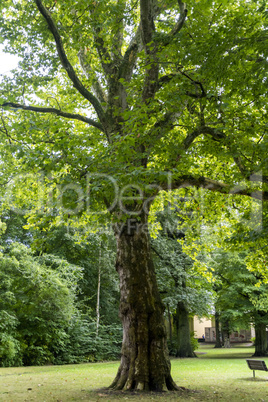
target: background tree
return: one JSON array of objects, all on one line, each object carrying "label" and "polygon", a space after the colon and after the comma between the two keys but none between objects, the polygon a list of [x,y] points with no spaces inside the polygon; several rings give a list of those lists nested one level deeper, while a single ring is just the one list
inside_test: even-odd
[{"label": "background tree", "polygon": [[55,257],[66,260],[71,264],[79,266],[82,270],[82,274],[78,282],[79,290],[77,297],[80,311],[91,316],[95,316],[97,302],[98,278],[99,268],[101,273],[100,284],[100,312],[102,323],[108,325],[115,324],[119,325],[118,310],[119,287],[117,275],[114,269],[115,253],[115,248],[114,239],[111,235],[101,236],[96,233],[90,233],[85,237],[73,228],[69,228],[64,225],[56,227],[51,227],[49,231],[35,230],[33,234],[33,243],[32,247],[36,255],[43,255],[42,259],[44,263],[56,269],[57,266]]},{"label": "background tree", "polygon": [[249,271],[246,264],[246,253],[227,253],[220,250],[215,250],[211,257],[211,261],[208,263],[218,284],[218,288],[216,302],[216,309],[219,314],[219,318],[221,323],[222,333],[225,347],[230,347],[230,343],[229,336],[231,332],[247,328],[251,325],[254,325],[256,335],[255,348],[255,356],[265,356],[267,353],[267,337],[266,333],[267,319],[267,305],[266,301],[267,285],[267,279],[262,274]]},{"label": "background tree", "polygon": [[[196,261],[201,267],[205,264],[207,275],[211,276],[212,285],[215,296],[215,306],[218,325],[221,319],[222,335],[226,340],[226,345],[230,346],[229,335],[233,330],[257,323],[256,328],[258,341],[256,347],[256,354],[265,355],[266,351],[266,311],[265,295],[266,274],[266,244],[264,240],[266,231],[265,226],[265,201],[254,201],[250,199],[246,200],[239,196],[226,198],[220,195],[202,191],[191,191],[188,203],[194,212],[189,217],[181,206],[181,214],[184,218],[186,238],[183,249],[189,255],[195,253],[199,256]],[[220,347],[219,330],[215,331],[218,336],[217,347]],[[261,309],[260,313],[255,309],[256,305]]]},{"label": "background tree", "polygon": [[[204,275],[194,269],[194,261],[182,251],[182,246],[179,241],[185,237],[185,235],[181,227],[181,219],[176,216],[176,210],[177,206],[175,202],[156,214],[157,220],[160,224],[157,235],[152,238],[152,250],[155,257],[155,262],[158,284],[162,299],[166,307],[166,316],[169,320],[170,332],[169,336],[170,344],[170,353],[178,357],[195,357],[193,340],[194,336],[190,331],[190,318],[196,315],[202,317],[209,314],[212,304],[211,287]],[[175,327],[175,332],[173,329],[173,323]]]},{"label": "background tree", "polygon": [[[183,1],[165,3],[143,0],[134,4],[124,1],[86,4],[82,1],[72,3],[35,0],[15,3],[9,0],[1,4],[1,39],[7,43],[7,49],[21,56],[20,68],[10,78],[6,77],[2,85],[1,105],[4,109],[1,129],[7,159],[20,158],[19,173],[43,171],[43,184],[52,183],[61,192],[75,193],[65,203],[62,195],[55,209],[49,195],[46,207],[42,209],[42,217],[47,223],[60,212],[66,218],[77,213],[84,222],[90,220],[85,210],[89,183],[99,211],[105,207],[111,212],[117,240],[117,257],[116,266],[120,279],[121,300],[120,313],[124,330],[121,364],[117,375],[112,385],[113,389],[176,389],[170,374],[170,365],[167,354],[162,302],[157,287],[151,254],[147,226],[149,208],[153,198],[161,189],[176,188],[183,186],[207,187],[212,191],[227,193],[243,179],[246,187],[234,189],[237,193],[259,197],[260,183],[267,183],[267,175],[257,175],[266,159],[266,144],[264,116],[266,111],[266,37],[262,30],[267,26],[263,1],[246,1],[216,2],[208,1],[190,2],[187,9]],[[32,214],[40,213],[40,202],[35,204],[40,186],[36,184],[29,189],[32,193]],[[27,201],[26,190],[17,192],[17,199]],[[262,194],[267,199],[267,192],[264,186]],[[23,188],[24,176],[19,187]]]}]

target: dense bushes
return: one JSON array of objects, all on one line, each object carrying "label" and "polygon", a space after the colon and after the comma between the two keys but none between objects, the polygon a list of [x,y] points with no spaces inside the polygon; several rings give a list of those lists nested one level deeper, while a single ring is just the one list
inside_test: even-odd
[{"label": "dense bushes", "polygon": [[103,325],[99,326],[97,333],[96,328],[96,323],[89,320],[78,315],[75,315],[72,319],[66,333],[67,337],[65,342],[61,349],[55,354],[55,363],[58,364],[70,363],[91,362],[103,360],[115,360],[119,358],[120,354],[122,338],[122,330],[121,326]]},{"label": "dense bushes", "polygon": [[[40,263],[38,258],[34,258],[28,248],[20,244],[15,244],[10,247],[8,254],[1,254],[0,265],[0,366],[29,365],[40,365],[50,363],[73,363],[83,361],[90,361],[102,359],[117,358],[119,354],[121,337],[120,329],[116,328],[111,334],[111,327],[100,327],[98,336],[96,336],[96,325],[78,311],[76,304],[75,284],[80,271],[73,266],[69,267],[66,261],[62,263],[62,269],[55,271]],[[68,271],[68,277],[64,274]]]}]

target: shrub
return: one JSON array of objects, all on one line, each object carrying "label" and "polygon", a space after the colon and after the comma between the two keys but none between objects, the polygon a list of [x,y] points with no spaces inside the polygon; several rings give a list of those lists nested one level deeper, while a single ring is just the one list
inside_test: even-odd
[{"label": "shrub", "polygon": [[3,255],[0,261],[0,337],[1,341],[0,358],[0,366],[25,364],[26,365],[52,363],[54,359],[53,350],[65,336],[63,328],[67,328],[72,313],[74,309],[74,296],[68,287],[66,281],[55,272],[44,267],[38,263],[31,254],[28,248],[20,244],[13,244],[8,254]]},{"label": "shrub", "polygon": [[193,330],[190,335],[191,337],[191,344],[193,352],[199,348],[198,338],[197,340],[195,337],[195,333]]},{"label": "shrub", "polygon": [[91,362],[95,361],[112,360],[118,359],[120,355],[121,344],[122,340],[122,330],[121,326],[108,326],[100,325],[99,328],[98,333],[96,333],[96,323],[88,320],[81,315],[78,310],[72,319],[68,328],[66,331],[67,337],[65,344],[57,351],[56,356],[55,363],[59,364],[70,363]]},{"label": "shrub", "polygon": [[[54,363],[58,364],[117,359],[120,354],[120,348],[122,336],[122,330],[120,326],[107,326],[101,325],[96,334],[96,324],[88,317],[83,316],[76,306],[75,292],[76,288],[75,281],[76,274],[74,265],[69,267],[66,261],[60,264],[60,270],[51,269],[46,265],[40,264],[41,259],[34,258],[28,248],[20,244],[12,244],[8,253],[2,256],[0,263],[0,366],[29,365],[41,365],[49,363]],[[59,264],[59,260],[54,258],[53,262]]]}]

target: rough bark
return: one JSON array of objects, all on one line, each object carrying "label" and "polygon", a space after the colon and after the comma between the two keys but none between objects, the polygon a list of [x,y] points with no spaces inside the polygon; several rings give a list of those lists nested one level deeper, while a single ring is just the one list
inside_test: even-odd
[{"label": "rough bark", "polygon": [[123,230],[116,234],[117,240],[117,256],[116,267],[120,280],[120,315],[123,325],[123,338],[121,360],[117,375],[110,387],[115,390],[149,390],[158,391],[179,389],[172,379],[170,372],[171,367],[169,359],[166,338],[166,331],[163,316],[164,308],[158,290],[151,254],[148,232],[146,222],[142,224],[132,219],[127,221]]},{"label": "rough bark", "polygon": [[221,340],[220,337],[220,317],[218,312],[216,310],[215,315],[215,322],[216,338],[216,342],[214,347],[217,348],[221,348],[222,346]]},{"label": "rough bark", "polygon": [[223,321],[222,324],[222,332],[223,342],[224,348],[229,348],[231,347],[230,342],[230,333],[229,322],[227,321]]},{"label": "rough bark", "polygon": [[188,310],[184,303],[181,301],[182,302],[178,302],[177,307],[176,316],[177,338],[177,349],[176,356],[179,357],[196,357],[195,353],[193,351],[191,343],[190,331],[189,320],[189,315]]},{"label": "rough bark", "polygon": [[255,352],[253,356],[257,357],[258,356],[266,356],[268,355],[267,350],[267,340],[266,323],[260,322],[256,322],[255,325]]}]

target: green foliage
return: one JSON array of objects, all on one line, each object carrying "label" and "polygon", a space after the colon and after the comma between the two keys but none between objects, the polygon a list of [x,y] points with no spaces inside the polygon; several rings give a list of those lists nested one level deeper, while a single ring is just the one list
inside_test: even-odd
[{"label": "green foliage", "polygon": [[85,317],[77,308],[75,295],[78,290],[77,282],[81,279],[81,268],[77,267],[58,257],[51,255],[44,255],[40,257],[34,257],[31,253],[30,249],[23,245],[14,242],[2,257],[0,263],[0,337],[1,341],[0,354],[0,362],[1,366],[26,365],[42,365],[48,363],[62,364],[67,363],[76,363],[84,361],[108,360],[118,358],[120,350],[122,331],[121,327],[117,325],[100,326],[97,335],[96,330],[96,323],[89,316]]},{"label": "green foliage", "polygon": [[200,345],[199,344],[198,339],[196,339],[195,335],[196,335],[194,331],[192,331],[191,334],[191,342],[192,350],[194,351],[198,349]]},{"label": "green foliage", "polygon": [[46,269],[32,256],[30,251],[27,247],[15,242],[10,248],[9,253],[2,256],[0,263],[0,301],[1,315],[5,315],[6,319],[5,323],[1,325],[2,353],[1,365],[21,364],[43,364],[47,362],[53,362],[53,355],[52,351],[64,337],[63,327],[68,325],[74,306],[74,295],[62,277],[50,269]]},{"label": "green foliage", "polygon": [[41,254],[40,261],[60,273],[65,279],[69,281],[70,285],[76,287],[77,301],[79,310],[85,314],[93,315],[96,308],[97,300],[98,270],[101,269],[101,287],[100,304],[102,323],[109,325],[115,323],[119,324],[118,313],[119,286],[118,281],[118,277],[114,267],[115,255],[115,242],[111,235],[102,236],[95,233],[90,233],[85,236],[75,229],[61,225],[44,232],[35,230],[33,234],[34,241],[32,246],[37,254]]},{"label": "green foliage", "polygon": [[158,284],[163,301],[173,315],[176,311],[178,303],[183,302],[190,314],[193,315],[204,316],[208,314],[211,307],[212,300],[211,293],[211,286],[206,277],[203,276],[196,268],[190,254],[183,253],[181,242],[185,237],[186,232],[183,220],[175,211],[178,211],[178,203],[173,203],[172,207],[167,207],[156,212],[156,220],[159,229],[157,234],[151,239],[152,247],[156,269]]},{"label": "green foliage", "polygon": [[208,262],[209,267],[213,270],[214,280],[214,288],[216,296],[216,310],[220,313],[223,330],[225,325],[231,330],[236,330],[248,327],[250,324],[258,322],[267,322],[267,316],[268,306],[266,297],[267,291],[267,284],[265,278],[259,273],[248,270],[246,262],[247,260],[247,253],[228,253],[221,250],[215,250]]},{"label": "green foliage", "polygon": [[[219,1],[192,1],[188,4],[187,25],[177,32],[173,31],[178,13],[178,3],[162,4],[154,17],[154,31],[146,47],[139,33],[140,10],[138,4],[131,5],[122,1],[93,4],[87,8],[83,0],[75,3],[59,1],[51,7],[46,4],[59,31],[68,60],[75,70],[83,91],[75,85],[60,54],[56,55],[54,39],[45,20],[40,14],[35,3],[32,7],[26,2],[14,4],[9,0],[1,4],[0,37],[7,49],[21,57],[20,65],[11,77],[2,77],[2,102],[21,102],[21,93],[25,103],[2,114],[6,129],[1,132],[8,169],[4,172],[9,176],[12,159],[19,172],[44,173],[44,184],[49,187],[45,192],[45,211],[60,213],[57,203],[60,198],[63,208],[74,210],[81,202],[85,208],[85,201],[71,188],[66,189],[66,184],[79,183],[85,191],[87,173],[100,175],[90,179],[94,205],[99,209],[113,201],[113,186],[102,175],[112,175],[122,189],[125,184],[136,183],[143,189],[149,184],[163,185],[162,172],[172,172],[175,181],[184,184],[183,176],[206,177],[232,186],[244,180],[247,188],[260,187],[260,179],[255,184],[249,182],[249,176],[267,165],[265,128],[266,60],[266,38],[267,16],[260,1],[253,2],[232,0],[225,6]],[[26,191],[30,195],[32,215],[36,215],[37,186],[28,186],[22,175],[16,200],[27,203]],[[48,107],[69,113],[69,120],[58,114],[45,114],[40,110],[25,110],[24,106],[33,103],[32,93],[40,108]],[[79,120],[73,114],[92,115],[92,121]],[[149,98],[145,100],[144,95],[153,83]],[[153,74],[156,56],[158,75]],[[64,187],[67,192],[58,197]]]},{"label": "green foliage", "polygon": [[17,320],[15,316],[4,310],[0,310],[0,365],[5,367],[10,366],[18,366],[22,364],[21,354],[20,353],[21,347],[20,343],[16,338],[16,332]]},{"label": "green foliage", "polygon": [[55,350],[55,358],[54,362],[57,364],[64,364],[110,360],[115,360],[119,358],[122,338],[122,326],[114,325],[107,326],[101,325],[96,333],[96,323],[83,317],[79,311],[77,311],[70,321],[68,328],[66,330],[66,338],[64,342],[58,350]]},{"label": "green foliage", "polygon": [[32,241],[32,234],[29,230],[23,229],[27,222],[27,219],[22,215],[18,214],[10,209],[6,209],[8,210],[3,210],[1,214],[1,218],[2,224],[4,228],[3,232],[0,238],[0,244],[7,248],[10,244],[14,242],[18,242],[29,246]]},{"label": "green foliage", "polygon": [[255,344],[255,337],[252,337],[250,340],[253,344],[254,346]]}]

